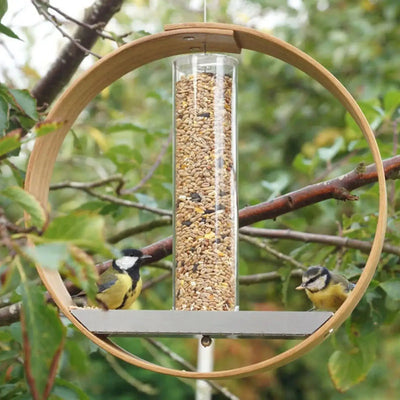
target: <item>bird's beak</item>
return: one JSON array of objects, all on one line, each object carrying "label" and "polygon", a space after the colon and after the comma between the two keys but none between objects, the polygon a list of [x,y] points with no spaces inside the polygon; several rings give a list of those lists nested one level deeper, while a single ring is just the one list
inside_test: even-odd
[{"label": "bird's beak", "polygon": [[302,284],[296,287],[296,290],[304,290],[305,288],[305,286],[302,282]]},{"label": "bird's beak", "polygon": [[147,254],[143,254],[140,258],[141,260],[150,259],[152,258],[152,256]]}]

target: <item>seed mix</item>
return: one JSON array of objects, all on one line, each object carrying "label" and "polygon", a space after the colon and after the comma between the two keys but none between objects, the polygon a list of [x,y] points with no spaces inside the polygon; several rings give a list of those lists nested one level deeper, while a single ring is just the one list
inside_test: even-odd
[{"label": "seed mix", "polygon": [[236,303],[236,219],[237,212],[235,171],[232,124],[232,78],[227,75],[221,76],[210,73],[199,73],[195,75],[185,75],[176,83],[175,92],[175,207],[175,310],[214,310],[223,311],[234,310]]}]

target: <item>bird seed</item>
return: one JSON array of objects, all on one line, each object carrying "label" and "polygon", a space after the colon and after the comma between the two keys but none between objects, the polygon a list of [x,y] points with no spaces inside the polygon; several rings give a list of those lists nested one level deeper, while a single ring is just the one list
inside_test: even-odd
[{"label": "bird seed", "polygon": [[236,303],[236,239],[237,218],[235,160],[236,144],[232,142],[236,133],[233,128],[234,118],[232,114],[232,79],[229,75],[221,76],[209,73],[199,73],[195,75],[184,75],[175,85],[175,221],[175,242],[174,246],[175,264],[175,310],[212,310],[225,311],[234,310]]}]

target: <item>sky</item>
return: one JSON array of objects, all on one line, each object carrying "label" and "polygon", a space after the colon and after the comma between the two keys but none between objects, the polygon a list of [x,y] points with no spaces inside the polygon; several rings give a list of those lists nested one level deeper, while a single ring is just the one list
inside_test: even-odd
[{"label": "sky", "polygon": [[[57,57],[60,48],[66,40],[57,30],[38,13],[30,0],[8,0],[8,10],[1,23],[11,28],[22,40],[12,39],[0,33],[0,82],[19,88],[25,88],[29,83],[28,75],[34,82],[44,75],[49,67]],[[290,22],[286,13],[279,11],[265,10],[256,2],[248,0],[231,0],[228,9],[232,22],[241,25],[246,25],[262,31],[269,31],[275,27],[289,22],[293,24],[302,23],[302,18],[306,18],[303,0],[287,0],[288,5],[298,11],[296,19]],[[151,24],[151,19],[143,13],[148,13],[148,8],[140,6],[140,1],[125,3],[123,11],[132,21],[132,30],[143,30],[154,33],[161,28],[155,23]],[[51,4],[77,19],[81,19],[85,8],[89,7],[95,0],[51,0]],[[196,12],[203,11],[205,0],[190,0],[187,5]],[[164,0],[148,0],[147,6],[151,9],[158,10]],[[207,0],[208,10],[218,7],[218,0]],[[86,68],[92,64],[94,59],[89,55],[83,62],[82,67]],[[76,28],[70,23],[65,23],[62,28],[66,30]],[[118,27],[111,21],[108,27],[112,30],[118,32]],[[213,20],[209,12],[208,20]]]},{"label": "sky", "polygon": [[[4,35],[0,35],[0,81],[4,82],[7,77],[11,78],[14,84],[20,88],[24,87],[28,83],[24,75],[30,71],[21,69],[29,62],[29,66],[36,70],[39,76],[43,76],[49,66],[55,59],[60,47],[65,40],[57,30],[49,23],[45,23],[43,17],[39,15],[30,0],[8,0],[8,10],[1,22],[12,30],[22,39],[20,40],[9,38]],[[93,0],[68,1],[67,8],[64,0],[52,0],[51,4],[59,8],[68,12],[68,14],[76,18],[81,18],[84,9],[92,4]],[[26,58],[30,56],[29,60]]]}]

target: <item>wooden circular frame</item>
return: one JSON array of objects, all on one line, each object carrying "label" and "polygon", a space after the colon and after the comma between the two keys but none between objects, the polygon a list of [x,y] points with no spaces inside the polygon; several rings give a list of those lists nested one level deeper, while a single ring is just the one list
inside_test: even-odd
[{"label": "wooden circular frame", "polygon": [[47,207],[49,186],[57,155],[65,136],[80,113],[99,92],[125,74],[150,62],[168,57],[205,49],[211,52],[239,53],[242,48],[266,54],[283,61],[301,70],[317,81],[336,97],[351,115],[361,130],[368,144],[376,165],[379,189],[379,213],[375,236],[365,267],[354,289],[346,301],[332,317],[314,333],[290,349],[269,359],[243,367],[204,373],[166,368],[141,359],[121,348],[107,338],[96,335],[89,331],[74,318],[69,309],[74,304],[57,271],[37,267],[41,278],[47,289],[62,312],[82,333],[99,346],[113,355],[131,364],[156,372],[183,378],[210,379],[219,379],[246,376],[261,370],[267,370],[279,367],[292,361],[303,355],[321,342],[343,323],[357,305],[367,288],[373,276],[380,257],[385,235],[387,207],[384,169],[378,147],[373,133],[366,118],[354,99],[336,78],[311,57],[286,42],[252,29],[234,25],[209,23],[192,23],[167,26],[164,32],[144,37],[122,46],[100,60],[69,87],[50,110],[47,120],[62,122],[62,126],[54,132],[37,140],[29,160],[25,188]]}]

